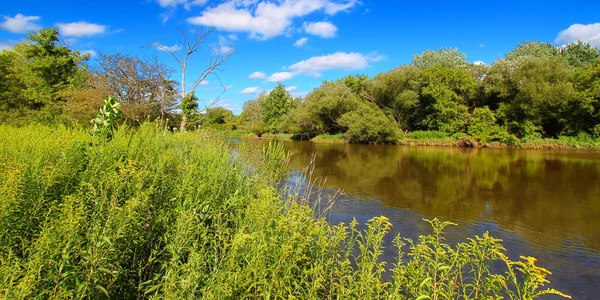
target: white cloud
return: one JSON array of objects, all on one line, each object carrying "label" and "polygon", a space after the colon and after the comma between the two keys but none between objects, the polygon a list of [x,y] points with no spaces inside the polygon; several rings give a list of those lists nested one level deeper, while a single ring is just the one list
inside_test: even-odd
[{"label": "white cloud", "polygon": [[234,51],[234,49],[232,47],[228,46],[222,46],[218,48],[218,53],[220,54],[224,54],[233,53]]},{"label": "white cloud", "polygon": [[385,56],[377,55],[375,51],[368,55],[364,55],[360,53],[353,53],[337,52],[332,54],[312,57],[294,64],[288,67],[284,67],[284,70],[290,70],[272,74],[267,80],[273,82],[281,82],[292,78],[298,75],[303,75],[319,77],[322,71],[337,69],[356,70],[364,69],[369,66],[369,62],[376,62],[385,58]]},{"label": "white cloud", "polygon": [[173,52],[177,51],[181,49],[180,46],[176,45],[170,46],[159,44],[155,46],[155,48],[161,51],[169,52]]},{"label": "white cloud", "polygon": [[235,34],[229,34],[228,37],[229,39],[234,40],[238,40],[238,36]]},{"label": "white cloud", "polygon": [[224,2],[216,6],[205,9],[201,15],[187,19],[189,23],[201,25],[212,26],[218,29],[222,30],[238,32],[249,32],[251,38],[254,38],[266,40],[285,33],[289,31],[294,19],[305,16],[318,11],[323,11],[327,14],[333,15],[341,11],[345,11],[358,4],[357,0],[334,1],[332,0],[282,0],[277,2],[246,0],[235,0]]},{"label": "white cloud", "polygon": [[255,72],[249,75],[248,78],[253,79],[264,79],[266,78],[266,74],[263,72],[257,72],[259,71]]},{"label": "white cloud", "polygon": [[348,69],[355,70],[367,68],[369,61],[375,61],[371,58],[359,53],[351,53],[337,52],[332,54],[321,56],[315,56],[292,65],[288,68],[297,74],[303,74],[319,76],[321,71],[333,69]]},{"label": "white cloud", "polygon": [[330,2],[326,3],[325,7],[325,11],[327,14],[334,15],[339,12],[342,11],[346,12],[350,10],[353,7],[358,4],[358,0],[351,0],[345,3],[340,3]]},{"label": "white cloud", "polygon": [[90,23],[83,21],[79,22],[67,23],[58,23],[56,24],[58,27],[61,35],[66,37],[69,36],[76,37],[91,36],[105,33],[107,26],[103,25]]},{"label": "white cloud", "polygon": [[325,38],[334,38],[338,30],[336,26],[329,22],[319,22],[307,23],[305,22],[303,26],[305,31],[310,34],[318,36]]},{"label": "white cloud", "polygon": [[81,50],[80,52],[83,54],[89,54],[91,58],[92,57],[95,57],[96,55],[96,51],[92,50]]},{"label": "white cloud", "polygon": [[17,33],[27,33],[36,30],[41,27],[36,23],[42,17],[36,16],[26,16],[18,13],[15,17],[4,16],[4,22],[0,23],[0,28],[1,28],[10,32]]},{"label": "white cloud", "polygon": [[209,81],[207,80],[203,80],[202,83],[201,81],[199,85],[208,85],[209,83]]},{"label": "white cloud", "polygon": [[303,47],[301,46],[305,45],[308,40],[308,38],[304,37],[303,37],[299,39],[294,43],[294,46],[299,47]]},{"label": "white cloud", "polygon": [[484,44],[479,44],[480,47],[484,47],[486,45]]},{"label": "white cloud", "polygon": [[218,54],[224,55],[225,54],[232,53],[234,52],[234,48],[232,46],[232,41],[228,40],[229,39],[222,35],[218,36],[219,41],[218,46],[215,46],[214,49],[215,53]]},{"label": "white cloud", "polygon": [[574,24],[559,33],[555,41],[556,43],[560,43],[565,44],[579,41],[586,42],[590,43],[592,46],[600,48],[600,23],[595,23],[586,25],[580,24]]},{"label": "white cloud", "polygon": [[486,65],[485,62],[484,62],[480,60],[473,62],[474,65],[484,65],[484,66]]},{"label": "white cloud", "polygon": [[209,1],[207,0],[157,0],[158,4],[163,7],[167,8],[168,7],[174,8],[178,6],[179,5],[183,5],[186,10],[191,10],[189,9],[193,6],[201,6],[207,3]]},{"label": "white cloud", "polygon": [[296,75],[290,72],[279,72],[271,75],[267,80],[271,82],[282,82],[286,80],[290,79]]},{"label": "white cloud", "polygon": [[290,86],[285,89],[289,92],[293,92],[297,90],[297,86]]},{"label": "white cloud", "polygon": [[224,88],[225,91],[229,90],[234,86],[232,85],[226,85]]},{"label": "white cloud", "polygon": [[248,87],[239,92],[242,94],[255,94],[260,92],[260,87],[258,86],[254,86],[256,87]]}]

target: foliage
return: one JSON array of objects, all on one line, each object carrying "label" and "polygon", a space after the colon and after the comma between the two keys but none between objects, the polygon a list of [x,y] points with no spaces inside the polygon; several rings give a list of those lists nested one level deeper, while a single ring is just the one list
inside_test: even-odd
[{"label": "foliage", "polygon": [[213,108],[208,108],[205,113],[202,120],[202,125],[205,125],[219,129],[228,129],[233,130],[237,129],[237,117],[233,113],[233,112],[229,110],[222,107],[215,107]]},{"label": "foliage", "polygon": [[153,120],[167,118],[176,106],[178,84],[171,77],[174,71],[157,60],[144,60],[138,57],[119,53],[111,55],[100,53],[97,59],[98,65],[92,75],[92,85],[95,89],[106,91],[117,98],[123,105],[123,110],[126,120],[130,123],[138,125],[149,118]]},{"label": "foliage", "polygon": [[45,28],[27,35],[30,40],[16,44],[11,50],[3,50],[0,54],[0,75],[2,79],[0,85],[0,121],[18,124],[24,118],[26,122],[35,121],[52,122],[60,112],[59,106],[64,100],[60,92],[69,87],[76,86],[80,77],[78,65],[89,57],[59,44],[58,30],[54,28]]},{"label": "foliage", "polygon": [[352,89],[342,82],[326,82],[319,88],[310,93],[300,105],[290,114],[293,121],[297,126],[295,133],[312,137],[321,134],[336,134],[344,132],[343,125],[338,124],[338,121],[341,116],[356,109],[360,102],[360,98],[352,90]]},{"label": "foliage", "polygon": [[450,134],[463,131],[465,127],[466,119],[468,112],[467,102],[466,98],[471,93],[475,86],[475,80],[466,69],[454,69],[437,65],[432,67],[425,69],[420,73],[421,91],[421,101],[418,114],[419,113],[423,121],[421,125],[422,129],[444,131]]},{"label": "foliage", "polygon": [[422,53],[418,55],[414,55],[412,60],[412,64],[418,68],[422,68],[423,69],[432,67],[436,65],[449,68],[465,68],[469,66],[469,64],[466,60],[466,55],[455,48],[442,48],[436,51],[430,50],[426,50]]},{"label": "foliage", "polygon": [[486,106],[482,108],[475,108],[472,114],[467,132],[470,136],[474,137],[478,143],[486,144],[493,141],[498,141],[511,146],[516,145],[516,138],[508,133],[506,129],[498,125],[495,114],[495,113]]},{"label": "foliage", "polygon": [[283,84],[279,82],[275,88],[271,91],[261,103],[261,112],[263,120],[267,126],[269,131],[276,131],[277,125],[281,120],[281,118],[287,114],[295,105],[293,99]]},{"label": "foliage", "polygon": [[113,134],[117,126],[117,120],[122,113],[120,109],[120,103],[116,101],[116,98],[112,97],[107,97],[104,101],[104,105],[100,109],[96,116],[96,118],[91,120],[92,126],[92,132],[94,135],[98,134],[110,138]]},{"label": "foliage", "polygon": [[340,125],[348,128],[346,132],[347,139],[352,142],[371,143],[375,144],[384,143],[394,143],[398,140],[400,133],[393,120],[384,115],[374,104],[362,104],[358,109],[347,113],[341,116],[338,121]]},{"label": "foliage", "polygon": [[[549,271],[535,265],[535,259],[526,257],[516,262],[508,259],[499,241],[485,234],[452,247],[444,243],[442,230],[448,223],[432,220],[433,234],[421,236],[416,242],[395,238],[398,259],[393,266],[382,260],[385,238],[392,225],[386,217],[374,217],[362,231],[357,223],[330,225],[307,206],[301,196],[291,196],[284,202],[274,186],[285,173],[288,156],[280,144],[273,143],[254,155],[241,149],[242,160],[231,152],[226,144],[203,133],[172,134],[155,124],[143,124],[140,129],[120,128],[111,140],[89,145],[85,131],[31,125],[20,129],[0,124],[0,158],[0,295],[7,298],[178,298],[263,298],[410,299],[442,296],[488,298],[503,295],[510,299],[532,299],[547,293],[561,294],[551,289],[542,289]],[[388,269],[394,276],[384,281],[383,274]],[[505,271],[491,267],[498,263],[505,265]]]},{"label": "foliage", "polygon": [[191,120],[196,117],[198,117],[199,112],[198,107],[199,109],[198,98],[194,95],[196,94],[192,93],[185,96],[181,101],[178,107],[181,110],[183,117],[184,115],[187,119]]},{"label": "foliage", "polygon": [[505,58],[509,61],[517,61],[523,59],[529,59],[533,58],[544,59],[548,59],[554,57],[556,52],[556,47],[550,43],[547,43],[535,41],[524,41],[523,43],[519,43],[515,49],[510,52],[506,54]]}]

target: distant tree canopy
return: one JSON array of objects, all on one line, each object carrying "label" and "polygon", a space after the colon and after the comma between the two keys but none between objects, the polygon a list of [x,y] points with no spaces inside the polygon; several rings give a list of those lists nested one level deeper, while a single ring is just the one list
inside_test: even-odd
[{"label": "distant tree canopy", "polygon": [[364,75],[347,76],[337,81],[327,81],[292,106],[281,83],[272,94],[264,94],[244,105],[240,126],[259,132],[284,132],[311,137],[322,134],[345,134],[349,141],[375,143],[394,143],[402,133],[419,130],[440,131],[449,135],[470,136],[483,143],[496,141],[511,144],[518,138],[573,136],[589,135],[596,138],[600,138],[600,51],[586,43],[578,42],[559,47],[546,43],[526,41],[489,66],[469,63],[464,54],[455,49],[444,48],[435,51],[429,50],[414,56],[412,64],[398,67],[370,78]]},{"label": "distant tree canopy", "polygon": [[[464,53],[452,48],[425,51],[414,56],[411,64],[400,66],[372,77],[363,74],[347,76],[336,81],[327,81],[303,98],[294,98],[280,82],[271,92],[262,92],[256,99],[246,102],[239,118],[226,108],[214,107],[199,108],[197,96],[192,92],[182,94],[183,89],[172,77],[174,71],[155,59],[144,59],[128,54],[99,54],[94,64],[88,64],[90,57],[62,45],[56,28],[45,28],[28,35],[28,40],[0,53],[0,123],[20,125],[32,122],[79,124],[89,124],[107,96],[113,96],[122,103],[123,121],[135,126],[146,120],[169,120],[170,125],[203,126],[224,129],[247,129],[260,136],[264,133],[289,133],[310,138],[323,134],[344,134],[351,142],[394,143],[404,134],[414,131],[438,131],[449,136],[470,136],[483,143],[498,141],[508,143],[519,138],[556,138],[562,136],[600,138],[600,50],[587,43],[579,42],[560,46],[534,41],[525,41],[490,65],[470,63]],[[231,53],[215,61],[221,65]],[[199,84],[205,77],[201,77],[193,84]]]},{"label": "distant tree canopy", "polygon": [[45,123],[62,122],[69,124],[89,124],[107,96],[113,96],[121,103],[123,113],[122,120],[133,125],[137,125],[147,120],[168,119],[172,125],[178,123],[182,115],[199,114],[197,99],[193,94],[186,97],[179,97],[180,86],[172,77],[174,71],[155,58],[145,59],[127,54],[99,54],[92,64],[88,64],[90,56],[71,49],[61,43],[58,28],[45,28],[28,35],[28,41],[17,44],[11,49],[0,51],[0,119],[0,123],[20,125],[32,122],[41,122]]}]

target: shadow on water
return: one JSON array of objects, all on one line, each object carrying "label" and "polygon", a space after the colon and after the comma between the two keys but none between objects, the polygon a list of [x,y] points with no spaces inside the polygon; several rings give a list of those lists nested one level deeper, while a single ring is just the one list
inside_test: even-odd
[{"label": "shadow on water", "polygon": [[430,232],[430,226],[421,218],[438,218],[460,224],[447,229],[447,238],[450,243],[489,231],[494,237],[504,239],[503,243],[512,259],[516,259],[518,255],[529,255],[537,257],[540,265],[555,273],[549,277],[554,287],[578,299],[594,299],[600,279],[600,152],[543,151],[512,149],[476,149],[429,147],[383,146],[338,144],[320,144],[305,142],[285,142],[286,147],[292,154],[289,184],[298,179],[299,173],[315,157],[314,178],[327,178],[324,184],[324,193],[332,193],[341,188],[345,193],[336,200],[329,217],[330,223],[349,222],[354,218],[363,223],[374,216],[385,215],[395,224],[388,238],[390,245],[386,248],[385,260],[392,263],[395,253],[390,240],[397,234],[410,238]]}]

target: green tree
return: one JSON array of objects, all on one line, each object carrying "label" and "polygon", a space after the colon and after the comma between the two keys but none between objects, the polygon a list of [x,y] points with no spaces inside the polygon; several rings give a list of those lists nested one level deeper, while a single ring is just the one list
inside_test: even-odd
[{"label": "green tree", "polygon": [[58,104],[65,101],[60,92],[68,87],[81,83],[77,79],[81,77],[78,73],[80,72],[79,64],[88,59],[88,55],[83,55],[59,44],[59,31],[54,28],[44,28],[28,35],[29,41],[16,44],[12,50],[3,51],[0,55],[0,72],[3,82],[0,86],[0,108],[6,112],[12,110],[24,113],[44,111],[51,114],[47,117],[52,118],[59,113]]},{"label": "green tree", "polygon": [[410,119],[418,105],[419,101],[419,68],[412,66],[401,66],[388,72],[379,74],[367,82],[367,89],[366,98],[375,103],[388,115],[393,116],[399,127],[404,130],[411,130],[413,125]]},{"label": "green tree", "polygon": [[507,124],[510,132],[519,136],[536,135],[542,135],[550,137],[555,137],[560,134],[567,134],[565,130],[569,122],[579,122],[569,116],[569,108],[579,105],[573,83],[574,69],[570,68],[564,59],[556,57],[546,58],[538,58],[530,56],[516,61],[500,60],[491,67],[489,75],[486,79],[487,95],[494,102],[498,103],[497,116]]},{"label": "green tree", "polygon": [[294,133],[310,136],[326,133],[331,134],[343,133],[346,129],[338,123],[338,119],[345,113],[355,110],[361,101],[360,97],[355,93],[347,85],[340,81],[334,82],[325,82],[322,86],[310,93],[300,105],[292,113],[291,117],[293,121],[297,126],[297,132]]},{"label": "green tree", "polygon": [[515,49],[510,52],[506,54],[505,58],[509,61],[515,61],[526,58],[537,58],[546,59],[551,58],[556,56],[556,46],[552,45],[551,43],[534,41],[524,41],[523,43],[519,43]]},{"label": "green tree", "polygon": [[600,49],[592,46],[588,43],[579,41],[576,43],[569,43],[562,47],[557,47],[557,51],[559,55],[563,57],[567,60],[568,64],[574,67],[584,67],[589,65],[600,60]]},{"label": "green tree", "polygon": [[470,64],[466,60],[466,55],[462,53],[455,48],[442,48],[436,51],[432,50],[425,50],[422,54],[414,55],[412,61],[413,65],[417,67],[422,69],[431,67],[435,65],[439,65],[444,67],[453,68],[467,68]]},{"label": "green tree", "polygon": [[237,129],[237,119],[231,110],[226,109],[222,107],[215,107],[207,109],[204,115],[202,122],[203,125],[214,126],[221,129]]},{"label": "green tree", "polygon": [[183,117],[185,117],[188,122],[186,122],[186,126],[198,121],[199,109],[198,99],[193,92],[185,96],[181,101],[178,107],[181,111]]},{"label": "green tree", "polygon": [[378,144],[385,143],[396,143],[400,135],[400,131],[392,118],[385,115],[375,104],[362,102],[357,109],[344,114],[338,120],[339,125],[347,128],[346,135],[349,141],[353,142]]},{"label": "green tree", "polygon": [[475,108],[470,119],[470,124],[467,131],[469,135],[475,138],[477,142],[485,144],[493,141],[497,141],[513,145],[517,139],[508,133],[505,128],[498,125],[494,111],[491,110],[486,106],[481,108]]},{"label": "green tree", "polygon": [[295,103],[293,99],[283,84],[279,82],[275,88],[268,95],[261,104],[261,113],[264,121],[270,131],[275,131],[282,117],[286,115],[294,107]]},{"label": "green tree", "polygon": [[420,94],[421,97],[417,114],[420,121],[421,129],[440,131],[444,131],[451,134],[464,131],[466,124],[468,114],[467,97],[472,93],[476,85],[475,80],[471,75],[469,71],[465,69],[456,69],[435,65],[435,66],[422,70],[419,77],[421,85]]},{"label": "green tree", "polygon": [[588,132],[592,134],[597,138],[600,138],[600,61],[597,61],[585,68],[578,68],[575,79],[575,84],[577,92],[578,105],[571,109],[573,119],[569,126],[577,126],[571,129],[571,133]]}]

